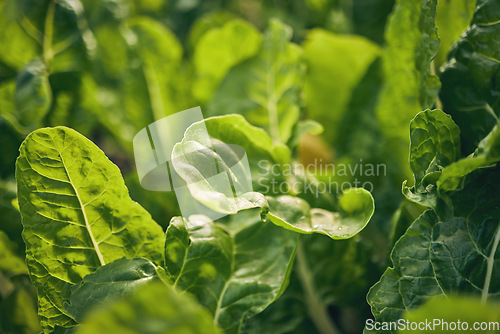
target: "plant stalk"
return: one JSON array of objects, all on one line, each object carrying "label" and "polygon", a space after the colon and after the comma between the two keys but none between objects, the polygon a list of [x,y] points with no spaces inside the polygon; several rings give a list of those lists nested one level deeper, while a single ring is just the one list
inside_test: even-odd
[{"label": "plant stalk", "polygon": [[486,273],[484,286],[482,291],[481,302],[482,304],[486,303],[488,297],[490,284],[491,284],[491,278],[493,273],[494,259],[498,246],[500,242],[500,223],[496,230],[495,237],[490,254],[490,255],[487,260],[487,271]]},{"label": "plant stalk", "polygon": [[46,15],[44,28],[43,41],[43,59],[47,67],[49,68],[54,56],[52,48],[53,36],[53,30],[55,10],[55,1],[50,1],[48,5],[47,13]]},{"label": "plant stalk", "polygon": [[312,275],[308,266],[306,256],[300,239],[297,247],[296,256],[296,263],[298,276],[305,295],[305,302],[310,316],[318,331],[322,334],[338,334],[340,333],[328,314],[326,306],[321,299],[321,298],[314,287],[313,275]]}]

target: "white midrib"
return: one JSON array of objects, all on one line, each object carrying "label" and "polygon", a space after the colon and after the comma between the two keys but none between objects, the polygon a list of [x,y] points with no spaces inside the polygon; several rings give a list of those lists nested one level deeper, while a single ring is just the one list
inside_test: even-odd
[{"label": "white midrib", "polygon": [[83,203],[79,195],[78,191],[73,182],[70,175],[63,158],[62,153],[58,151],[59,155],[61,159],[65,172],[72,187],[78,200],[82,213],[85,222],[85,226],[89,235],[95,251],[100,263],[103,267],[106,263],[100,250],[99,245],[96,240],[91,229],[85,210]]},{"label": "white midrib", "polygon": [[500,221],[496,231],[495,237],[489,257],[487,259],[487,271],[486,273],[484,286],[482,291],[481,302],[484,304],[487,300],[489,292],[489,288],[491,283],[492,272],[493,274],[494,259],[498,246],[500,242]]}]

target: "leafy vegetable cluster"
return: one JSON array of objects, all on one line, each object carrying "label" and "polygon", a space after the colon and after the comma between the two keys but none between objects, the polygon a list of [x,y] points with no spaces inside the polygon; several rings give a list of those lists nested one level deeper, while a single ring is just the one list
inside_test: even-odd
[{"label": "leafy vegetable cluster", "polygon": [[[433,0],[317,1],[268,2],[231,0],[222,2],[135,0],[0,0],[0,157],[0,333],[342,333],[377,332],[365,325],[365,320],[385,321],[434,319],[496,321],[500,318],[500,170],[500,91],[500,6],[497,0]],[[227,216],[214,221],[203,215],[181,216],[174,193],[141,190],[134,166],[132,139],[138,131],[158,119],[201,104],[207,119],[190,126],[171,154],[179,157],[201,143],[197,133],[203,125],[217,143],[240,145],[247,152],[253,191],[236,201],[217,193],[207,179],[189,188],[192,196],[206,206]],[[202,156],[174,162],[175,171],[186,180],[206,172]],[[349,173],[336,172],[331,166],[348,166]],[[369,174],[366,166],[383,166]],[[332,189],[331,184],[351,185]]]}]

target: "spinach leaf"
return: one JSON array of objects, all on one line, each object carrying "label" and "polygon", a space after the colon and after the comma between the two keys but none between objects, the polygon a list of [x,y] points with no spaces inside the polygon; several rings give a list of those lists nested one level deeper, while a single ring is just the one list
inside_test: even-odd
[{"label": "spinach leaf", "polygon": [[247,318],[261,312],[283,292],[287,285],[297,242],[297,234],[261,221],[258,210],[246,210],[227,218],[227,220],[214,222],[203,216],[191,216],[189,220],[179,217],[173,219],[166,232],[165,253],[166,268],[176,287],[194,294],[200,303],[206,307],[214,317],[214,323],[218,324],[226,333],[237,333]]},{"label": "spinach leaf", "polygon": [[454,43],[459,39],[461,35],[468,26],[474,12],[476,1],[472,0],[461,0],[457,1],[438,1],[436,15],[436,24],[440,41],[440,47],[435,59],[436,65],[440,66],[446,62],[447,53]]},{"label": "spinach leaf", "polygon": [[[318,28],[309,32],[303,45],[304,49],[304,57],[307,67],[306,81],[303,88],[305,101],[308,107],[307,111],[309,117],[328,125],[325,129],[325,135],[328,139],[332,139],[332,144],[336,144],[336,133],[344,114],[349,112],[347,108],[352,92],[363,76],[372,62],[378,57],[381,51],[377,45],[364,38],[335,34]],[[336,56],[336,60],[332,62],[332,55]]]},{"label": "spinach leaf", "polygon": [[19,204],[24,228],[23,237],[26,244],[26,258],[32,281],[38,289],[39,303],[39,313],[45,333],[52,330],[56,324],[69,327],[73,322],[63,307],[63,301],[68,298],[67,287],[79,282],[85,276],[99,267],[122,257],[134,257],[143,256],[158,264],[162,262],[161,248],[164,239],[161,229],[141,206],[130,199],[119,170],[93,143],[75,131],[64,127],[39,129],[28,136],[20,148],[20,154],[16,166],[16,176],[18,187]]},{"label": "spinach leaf", "polygon": [[196,98],[203,102],[207,102],[211,97],[226,74],[232,67],[255,55],[259,50],[263,39],[257,29],[244,21],[236,19],[230,21],[219,27],[215,27],[204,33],[197,42],[194,51],[193,62],[196,72],[196,77],[195,86],[193,92]]},{"label": "spinach leaf", "polygon": [[449,191],[458,190],[462,188],[467,175],[478,169],[493,166],[500,160],[500,123],[497,123],[488,136],[483,139],[474,153],[467,157],[456,162],[445,168],[437,183],[438,189],[444,192]]},{"label": "spinach leaf", "polygon": [[142,258],[129,259],[123,258],[107,264],[99,268],[94,272],[87,275],[78,284],[71,286],[71,293],[69,303],[65,303],[65,309],[72,318],[79,323],[94,309],[101,307],[123,296],[128,296],[152,280],[156,275],[156,267],[149,260]]},{"label": "spinach leaf", "polygon": [[436,9],[436,0],[400,0],[396,2],[392,13],[389,18],[385,33],[386,47],[382,55],[383,86],[378,98],[377,108],[375,112],[382,132],[386,140],[385,144],[392,153],[393,158],[400,162],[400,168],[407,168],[407,126],[413,117],[420,111],[433,106],[440,84],[438,78],[431,74],[431,62],[438,50],[439,43],[434,22]]},{"label": "spinach leaf", "polygon": [[438,190],[436,184],[444,172],[447,166],[455,162],[460,155],[460,130],[451,117],[440,110],[426,110],[416,115],[410,124],[410,167],[414,175],[414,186],[410,188],[406,186],[406,181],[403,185],[403,191],[407,198],[421,204],[434,208],[438,205],[439,199]]},{"label": "spinach leaf", "polygon": [[413,309],[421,305],[431,296],[463,293],[480,296],[484,302],[490,297],[495,299],[500,290],[499,282],[491,278],[498,276],[500,260],[500,250],[498,246],[500,239],[498,196],[499,175],[498,168],[474,176],[462,190],[451,195],[452,213],[442,219],[432,210],[427,211],[413,223],[404,235],[396,244],[392,252],[391,257],[394,267],[386,270],[379,283],[372,287],[367,297],[376,321],[382,321],[401,318],[404,311]]},{"label": "spinach leaf", "polygon": [[237,113],[245,116],[251,124],[262,127],[270,134],[274,143],[286,143],[292,134],[292,129],[299,117],[299,107],[298,94],[304,72],[304,66],[302,62],[302,51],[300,47],[289,42],[292,34],[292,29],[279,21],[273,20],[270,24],[264,35],[261,48],[257,55],[231,69],[217,90],[208,106],[208,112],[209,116]]},{"label": "spinach leaf", "polygon": [[500,45],[494,40],[500,32],[500,25],[498,21],[500,17],[500,10],[496,1],[492,0],[479,0],[470,25],[461,38],[453,47],[448,55],[448,61],[444,66],[440,77],[443,86],[440,95],[445,111],[451,115],[461,130],[462,150],[465,155],[472,153],[483,138],[487,136],[497,122],[500,114],[500,101],[498,97],[498,83],[500,70]]},{"label": "spinach leaf", "polygon": [[[264,195],[252,191],[252,178],[246,152],[242,147],[226,144],[219,140],[210,138],[205,131],[205,122],[203,121],[192,125],[187,129],[183,140],[175,145],[172,154],[172,164],[179,176],[186,182],[185,186],[196,200],[216,212],[227,214],[233,214],[241,210],[257,207],[267,208],[268,205]],[[173,180],[176,190],[184,185],[175,185],[177,181]]]},{"label": "spinach leaf", "polygon": [[249,164],[255,168],[258,168],[259,160],[267,160],[281,164],[288,164],[291,160],[291,153],[287,146],[283,144],[273,142],[271,137],[261,128],[252,125],[241,115],[234,114],[208,118],[204,121],[208,132],[210,136],[225,143],[239,145],[243,147],[249,157]]},{"label": "spinach leaf", "polygon": [[[131,149],[133,136],[141,129],[153,122],[178,111],[176,102],[180,101],[180,95],[176,89],[180,81],[179,69],[182,57],[182,49],[175,35],[161,23],[153,19],[145,17],[137,17],[121,21],[116,28],[106,25],[95,27],[98,44],[97,52],[101,53],[96,61],[95,68],[100,69],[104,72],[95,76],[102,92],[98,96],[99,109],[92,110],[97,116],[102,124],[117,137],[126,149]],[[174,83],[173,77],[177,78],[177,83]]]},{"label": "spinach leaf", "polygon": [[373,199],[370,193],[361,188],[359,189],[351,189],[343,193],[339,200],[339,212],[332,212],[322,209],[311,209],[308,203],[300,198],[289,196],[282,196],[275,198],[269,198],[270,211],[267,215],[268,219],[275,224],[282,227],[296,232],[308,234],[314,233],[318,233],[326,235],[333,239],[345,239],[350,238],[358,233],[366,226],[373,214],[374,210],[374,204]]}]

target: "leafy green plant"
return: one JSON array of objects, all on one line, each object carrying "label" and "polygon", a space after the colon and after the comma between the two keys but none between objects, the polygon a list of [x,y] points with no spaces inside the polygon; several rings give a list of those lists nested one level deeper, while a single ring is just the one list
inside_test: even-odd
[{"label": "leafy green plant", "polygon": [[[500,268],[499,162],[500,158],[499,54],[500,12],[497,0],[375,0],[270,2],[229,0],[224,2],[119,0],[101,1],[79,0],[0,0],[0,242],[0,333],[334,333],[380,332],[367,323],[434,319],[497,322]],[[172,168],[187,184],[191,197],[224,217],[214,220],[202,215],[182,216],[174,193],[142,190],[134,167],[133,138],[138,131],[161,118],[200,104],[207,118],[190,126],[172,151]],[[235,198],[222,194],[211,180],[207,159],[218,159],[220,168],[230,169],[212,143],[230,151],[233,144],[244,149],[249,167],[243,180],[228,172],[233,189],[253,189]],[[198,135],[205,128],[211,139]]]}]

